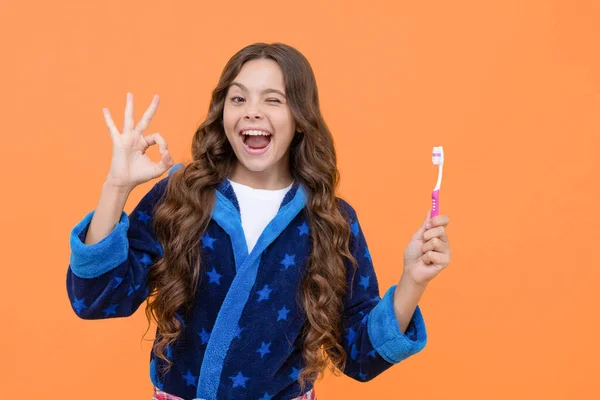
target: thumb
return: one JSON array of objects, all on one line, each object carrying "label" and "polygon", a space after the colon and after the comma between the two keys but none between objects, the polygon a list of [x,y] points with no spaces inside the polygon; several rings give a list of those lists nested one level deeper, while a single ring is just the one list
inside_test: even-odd
[{"label": "thumb", "polygon": [[161,159],[160,161],[154,164],[156,171],[156,172],[159,176],[161,175],[174,165],[174,162],[169,153],[166,149],[162,154]]}]

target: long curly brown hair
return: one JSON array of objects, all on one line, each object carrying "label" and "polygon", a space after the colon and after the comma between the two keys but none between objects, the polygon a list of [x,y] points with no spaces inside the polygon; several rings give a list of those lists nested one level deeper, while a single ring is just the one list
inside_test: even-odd
[{"label": "long curly brown hair", "polygon": [[215,201],[215,190],[219,183],[233,173],[237,159],[224,131],[222,122],[225,99],[230,85],[245,63],[251,60],[264,58],[276,61],[283,71],[286,97],[298,131],[290,145],[290,168],[292,177],[304,186],[308,194],[306,212],[310,228],[311,249],[306,272],[299,287],[299,298],[307,318],[302,331],[303,346],[302,355],[305,366],[298,379],[302,387],[322,376],[328,365],[335,375],[346,366],[346,353],[341,345],[343,310],[343,298],[347,289],[348,264],[352,266],[352,277],[356,268],[356,261],[349,251],[350,227],[340,210],[336,194],[339,179],[333,138],[321,114],[315,77],[308,60],[297,50],[285,44],[256,43],[242,49],[228,61],[213,92],[206,120],[196,130],[192,144],[192,161],[172,174],[168,182],[166,194],[155,210],[154,227],[157,237],[163,248],[163,255],[150,269],[148,283],[152,294],[147,298],[146,316],[150,325],[152,318],[157,322],[157,335],[152,351],[170,367],[172,362],[165,356],[166,347],[174,343],[182,331],[182,326],[175,313],[187,309],[192,303],[201,274],[199,240],[209,223]]}]

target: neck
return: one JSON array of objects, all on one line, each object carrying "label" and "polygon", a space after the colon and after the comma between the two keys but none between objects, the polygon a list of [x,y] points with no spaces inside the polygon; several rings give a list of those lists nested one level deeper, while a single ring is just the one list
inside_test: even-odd
[{"label": "neck", "polygon": [[233,181],[256,189],[273,190],[277,190],[286,188],[294,181],[289,170],[279,170],[275,169],[268,171],[263,171],[255,172],[247,169],[239,163],[236,168],[233,174],[229,179]]}]

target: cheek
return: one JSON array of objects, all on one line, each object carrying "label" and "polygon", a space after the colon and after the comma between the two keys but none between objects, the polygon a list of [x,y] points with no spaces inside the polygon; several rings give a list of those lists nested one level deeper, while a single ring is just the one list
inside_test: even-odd
[{"label": "cheek", "polygon": [[283,111],[276,113],[270,116],[271,121],[277,133],[281,136],[285,136],[287,138],[293,136],[295,129],[295,124],[290,112]]},{"label": "cheek", "polygon": [[223,111],[223,126],[226,133],[229,137],[233,133],[235,129],[234,129],[237,122],[237,119],[235,113],[231,108],[225,107]]}]

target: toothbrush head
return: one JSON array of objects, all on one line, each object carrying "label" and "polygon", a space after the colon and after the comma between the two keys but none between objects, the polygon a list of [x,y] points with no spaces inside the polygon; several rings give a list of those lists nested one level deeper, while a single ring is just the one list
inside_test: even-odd
[{"label": "toothbrush head", "polygon": [[444,163],[444,154],[443,147],[441,146],[434,146],[433,149],[432,157],[432,161],[434,165],[440,165]]}]

